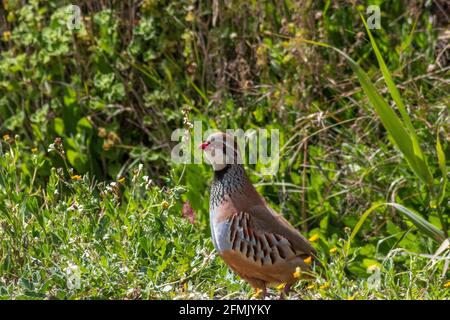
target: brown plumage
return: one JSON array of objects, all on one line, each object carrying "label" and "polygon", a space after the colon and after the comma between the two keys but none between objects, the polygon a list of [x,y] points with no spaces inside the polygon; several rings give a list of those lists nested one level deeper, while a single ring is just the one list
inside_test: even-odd
[{"label": "brown plumage", "polygon": [[[303,261],[309,257],[314,258],[315,250],[311,245],[287,220],[270,208],[248,179],[241,161],[236,141],[233,137],[219,132],[210,136],[201,146],[215,171],[214,179],[211,187],[210,204],[210,220],[213,243],[218,252],[225,262],[242,278],[248,282],[256,289],[262,289],[265,295],[267,284],[286,283],[285,292],[289,290],[290,286],[298,280],[294,275],[298,266],[303,270],[309,270],[309,265]],[[217,155],[226,150],[226,156],[222,159]]]}]

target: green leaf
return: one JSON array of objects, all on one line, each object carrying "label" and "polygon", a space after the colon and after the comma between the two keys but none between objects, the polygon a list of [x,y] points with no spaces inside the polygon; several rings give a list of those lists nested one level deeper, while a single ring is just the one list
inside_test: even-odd
[{"label": "green leaf", "polygon": [[420,147],[416,133],[401,97],[388,69],[369,28],[368,27],[362,13],[361,18],[368,34],[377,59],[378,63],[391,96],[397,106],[405,124],[406,129],[408,132],[413,146],[414,156],[407,161],[413,161],[415,162],[414,166],[420,171],[419,178],[421,178],[430,185],[432,185],[433,181],[431,173],[425,157]]},{"label": "green leaf", "polygon": [[442,186],[440,192],[440,194],[437,205],[440,205],[444,199],[446,193],[447,175],[447,171],[445,154],[442,147],[440,140],[439,131],[437,134],[436,149],[438,160],[439,167],[441,172],[443,181],[442,182]]},{"label": "green leaf", "polygon": [[401,205],[396,203],[374,203],[370,208],[365,211],[354,228],[346,245],[345,251],[347,255],[350,249],[351,242],[359,231],[367,218],[373,211],[383,206],[389,206],[393,207],[399,211],[413,223],[419,231],[426,235],[435,241],[439,243],[443,242],[445,239],[444,233],[412,210]]},{"label": "green leaf", "polygon": [[86,171],[87,160],[86,156],[75,151],[71,149],[67,150],[67,158],[70,164],[75,168],[77,172],[82,173]]},{"label": "green leaf", "polygon": [[54,129],[57,135],[62,136],[64,135],[64,123],[63,119],[62,119],[58,117],[54,118]]},{"label": "green leaf", "polygon": [[85,117],[84,117],[80,119],[77,124],[77,132],[89,131],[92,130],[92,125],[89,120]]},{"label": "green leaf", "polygon": [[387,203],[385,204],[395,208],[406,216],[420,231],[434,240],[439,243],[443,242],[445,239],[444,233],[433,225],[423,218],[413,210],[396,203]]}]

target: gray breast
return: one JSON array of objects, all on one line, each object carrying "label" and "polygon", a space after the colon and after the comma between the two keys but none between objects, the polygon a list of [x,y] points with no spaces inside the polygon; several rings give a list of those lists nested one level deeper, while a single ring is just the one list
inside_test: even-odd
[{"label": "gray breast", "polygon": [[230,223],[228,220],[221,222],[216,222],[214,219],[214,214],[211,210],[210,215],[210,223],[212,239],[214,246],[219,253],[221,253],[226,250],[231,249],[230,236]]}]

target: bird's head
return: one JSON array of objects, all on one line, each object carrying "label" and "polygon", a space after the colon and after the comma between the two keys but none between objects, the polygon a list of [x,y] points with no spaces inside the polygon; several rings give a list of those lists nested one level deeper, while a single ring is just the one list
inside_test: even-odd
[{"label": "bird's head", "polygon": [[224,169],[228,165],[237,164],[241,164],[242,162],[236,138],[232,135],[221,132],[217,132],[210,135],[205,141],[200,144],[199,148],[202,149],[208,162],[213,166],[214,171],[219,171]]}]

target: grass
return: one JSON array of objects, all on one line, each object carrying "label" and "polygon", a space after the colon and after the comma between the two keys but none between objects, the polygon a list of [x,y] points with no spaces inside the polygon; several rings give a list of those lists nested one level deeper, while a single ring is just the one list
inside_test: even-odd
[{"label": "grass", "polygon": [[[201,123],[202,129],[278,129],[281,151],[278,173],[265,177],[262,164],[246,166],[250,178],[269,203],[314,243],[324,264],[317,281],[300,280],[289,298],[314,299],[449,299],[449,250],[448,244],[449,208],[448,79],[447,23],[438,1],[384,1],[381,5],[381,29],[368,31],[360,14],[371,1],[334,3],[330,1],[295,2],[289,1],[233,1],[233,5],[198,2],[189,6],[183,1],[141,1],[133,7],[122,1],[99,2],[79,1],[83,17],[79,29],[71,30],[62,22],[70,18],[66,1],[2,1],[0,14],[0,298],[71,299],[103,298],[134,299],[252,298],[252,289],[231,272],[215,253],[210,239],[208,203],[211,169],[204,165],[176,165],[170,161],[171,131]],[[272,288],[270,298],[278,297],[278,289]]]}]

